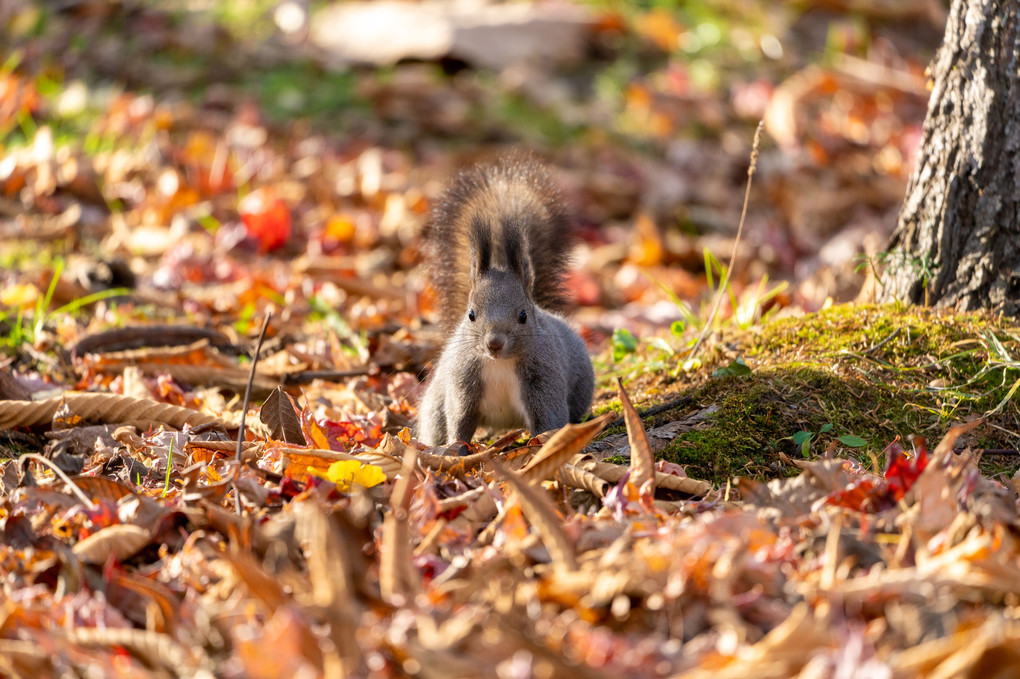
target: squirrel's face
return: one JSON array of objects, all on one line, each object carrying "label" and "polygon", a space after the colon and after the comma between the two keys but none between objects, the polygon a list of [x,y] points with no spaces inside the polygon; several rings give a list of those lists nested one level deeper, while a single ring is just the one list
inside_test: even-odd
[{"label": "squirrel's face", "polygon": [[524,353],[535,320],[534,305],[521,282],[516,276],[504,271],[490,270],[476,280],[469,297],[468,309],[462,326],[477,340],[477,348],[484,356],[495,359],[516,358]]}]

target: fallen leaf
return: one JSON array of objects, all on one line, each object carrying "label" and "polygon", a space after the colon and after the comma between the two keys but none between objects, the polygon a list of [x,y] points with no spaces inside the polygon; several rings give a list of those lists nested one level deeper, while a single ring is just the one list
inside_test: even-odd
[{"label": "fallen leaf", "polygon": [[291,219],[289,209],[270,187],[262,187],[248,194],[239,202],[238,211],[249,235],[257,241],[261,251],[268,252],[285,245],[291,237]]},{"label": "fallen leaf", "polygon": [[72,551],[83,563],[94,565],[101,565],[112,559],[122,561],[135,554],[151,541],[151,532],[133,524],[118,524],[104,528],[80,541],[73,546]]}]

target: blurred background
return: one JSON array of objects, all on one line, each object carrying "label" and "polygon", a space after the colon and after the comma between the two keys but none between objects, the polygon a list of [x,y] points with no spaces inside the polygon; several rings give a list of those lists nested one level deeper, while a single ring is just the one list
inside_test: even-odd
[{"label": "blurred background", "polygon": [[114,287],[133,287],[159,307],[171,294],[188,300],[189,313],[210,315],[241,328],[268,303],[284,306],[296,300],[337,310],[355,331],[411,323],[432,306],[417,274],[419,230],[446,177],[462,164],[507,147],[526,147],[549,161],[579,218],[583,240],[571,286],[593,343],[616,327],[665,327],[704,312],[729,257],[741,213],[753,134],[760,119],[765,125],[743,236],[723,312],[749,324],[770,309],[810,310],[856,297],[872,256],[885,248],[918,150],[928,93],[925,69],[941,40],[948,4],[938,0],[742,0],[537,2],[437,1],[328,2],[240,0],[0,0],[0,309],[30,308],[46,290],[58,258],[64,270],[51,294],[58,303]]}]

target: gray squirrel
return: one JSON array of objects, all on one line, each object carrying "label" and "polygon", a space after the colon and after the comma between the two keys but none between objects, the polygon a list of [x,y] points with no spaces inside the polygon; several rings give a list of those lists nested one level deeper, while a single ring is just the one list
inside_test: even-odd
[{"label": "gray squirrel", "polygon": [[530,157],[516,155],[459,173],[436,207],[423,233],[429,280],[437,295],[446,342],[418,410],[418,440],[431,446],[470,440],[479,425],[499,428],[526,427],[533,435],[581,420],[590,408],[594,387],[593,367],[584,342],[557,313],[566,307],[563,278],[574,237],[571,220],[547,171]]}]

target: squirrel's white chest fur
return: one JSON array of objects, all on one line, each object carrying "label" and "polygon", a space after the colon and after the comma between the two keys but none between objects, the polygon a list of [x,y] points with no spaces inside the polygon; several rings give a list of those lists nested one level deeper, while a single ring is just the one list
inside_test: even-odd
[{"label": "squirrel's white chest fur", "polygon": [[514,361],[508,359],[482,360],[481,376],[483,391],[479,409],[481,424],[498,428],[511,428],[526,425],[526,413],[522,398],[520,381],[516,372]]}]

